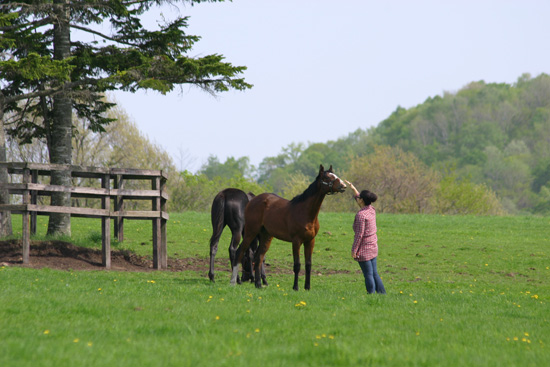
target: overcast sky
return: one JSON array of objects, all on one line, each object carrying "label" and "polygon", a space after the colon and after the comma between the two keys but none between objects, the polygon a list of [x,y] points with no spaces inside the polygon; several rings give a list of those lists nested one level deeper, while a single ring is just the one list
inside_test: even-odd
[{"label": "overcast sky", "polygon": [[[550,1],[519,0],[401,1],[340,0],[235,0],[227,3],[209,3],[163,10],[166,18],[190,15],[188,33],[202,37],[189,55],[198,57],[214,53],[224,54],[227,62],[248,68],[243,77],[255,87],[243,92],[230,91],[214,97],[195,88],[177,91],[165,96],[152,92],[135,94],[118,92],[115,97],[141,131],[171,154],[177,167],[195,172],[211,154],[223,162],[229,157],[248,157],[256,167],[266,156],[275,156],[291,143],[325,142],[343,137],[356,130],[376,126],[399,106],[410,108],[446,91],[455,92],[472,81],[514,83],[524,72],[534,76],[550,72]],[[328,166],[332,162],[318,162]]]}]

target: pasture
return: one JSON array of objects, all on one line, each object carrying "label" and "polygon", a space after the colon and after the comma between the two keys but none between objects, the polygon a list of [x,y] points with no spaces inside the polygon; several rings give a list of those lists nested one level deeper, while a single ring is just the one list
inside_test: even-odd
[{"label": "pasture", "polygon": [[[225,264],[216,268],[216,283],[209,282],[207,265],[202,271],[169,272],[66,271],[0,266],[0,366],[230,366],[258,364],[274,366],[550,366],[550,218],[407,215],[378,215],[379,256],[378,264],[388,295],[366,295],[362,274],[351,256],[353,213],[321,213],[319,219],[321,226],[314,249],[311,291],[304,291],[304,275],[299,278],[299,292],[293,291],[291,244],[274,240],[266,257],[269,287],[257,290],[252,283],[230,286],[228,251],[230,232],[225,229],[217,256]],[[192,257],[208,263],[210,230],[210,213],[171,214],[168,224],[168,257]],[[124,248],[149,256],[151,232],[149,221],[128,221],[125,228],[125,243],[113,245],[113,249]],[[72,243],[100,248],[96,237],[101,225],[99,220],[74,218]],[[46,218],[40,218],[38,238],[44,236]],[[21,221],[14,217],[14,231]]]}]

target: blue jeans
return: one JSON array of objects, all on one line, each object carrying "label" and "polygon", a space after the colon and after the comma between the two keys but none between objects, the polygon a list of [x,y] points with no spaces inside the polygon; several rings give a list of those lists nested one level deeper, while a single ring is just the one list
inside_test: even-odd
[{"label": "blue jeans", "polygon": [[379,275],[377,271],[376,257],[368,261],[364,261],[358,262],[364,275],[366,288],[368,293],[375,293],[386,294],[385,288]]}]

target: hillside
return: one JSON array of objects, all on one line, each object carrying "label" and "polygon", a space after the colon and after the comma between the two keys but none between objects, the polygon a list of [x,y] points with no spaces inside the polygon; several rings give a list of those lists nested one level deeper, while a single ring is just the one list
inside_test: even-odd
[{"label": "hillside", "polygon": [[550,77],[544,73],[535,78],[523,74],[515,84],[487,84],[482,81],[471,83],[457,92],[429,98],[424,103],[409,109],[397,108],[395,112],[372,131],[372,139],[380,144],[396,146],[413,153],[425,163],[439,170],[453,169],[458,176],[470,178],[473,182],[485,183],[497,193],[505,207],[511,212],[525,211],[541,213],[550,211]]}]

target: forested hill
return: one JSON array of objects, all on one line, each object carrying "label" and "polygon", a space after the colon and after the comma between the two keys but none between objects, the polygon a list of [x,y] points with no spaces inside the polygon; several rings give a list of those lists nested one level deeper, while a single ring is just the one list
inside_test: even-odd
[{"label": "forested hill", "polygon": [[547,212],[550,198],[550,77],[544,73],[535,78],[525,75],[521,76],[515,84],[487,84],[482,81],[471,83],[457,92],[429,98],[424,103],[409,109],[397,108],[395,112],[370,132],[369,141],[384,145],[397,146],[406,151],[411,152],[428,165],[443,171],[453,169],[459,177],[467,177],[477,183],[485,183],[495,191],[509,212],[527,211]]},{"label": "forested hill", "polygon": [[[358,180],[358,185],[366,185],[384,191],[386,202],[407,184],[411,185],[414,176],[424,179],[424,183],[417,182],[416,188],[409,187],[403,200],[416,203],[412,206],[391,208],[393,212],[480,213],[496,213],[499,205],[507,214],[537,214],[550,215],[550,76],[542,74],[534,78],[524,73],[514,84],[473,82],[457,91],[429,98],[423,103],[408,109],[399,107],[376,127],[358,130],[338,139],[324,143],[294,143],[284,147],[279,155],[265,158],[258,167],[250,167],[248,158],[235,159],[231,157],[223,164],[213,156],[200,172],[210,179],[217,177],[254,177],[258,184],[271,188],[274,192],[289,196],[297,192],[315,176],[320,164],[333,165],[336,172],[345,177]],[[474,203],[480,201],[470,194],[477,191],[489,198],[495,195],[500,205],[487,204],[483,210],[473,209]],[[425,200],[419,200],[420,192],[430,186],[425,195]]]},{"label": "forested hill", "polygon": [[448,92],[428,99],[423,103],[408,109],[399,107],[376,127],[365,130],[360,129],[342,138],[325,143],[305,144],[292,144],[282,150],[279,156],[265,158],[258,168],[259,183],[269,183],[276,191],[288,184],[283,180],[291,173],[300,172],[309,177],[314,177],[319,163],[332,164],[342,174],[348,173],[353,160],[373,153],[375,146],[391,146],[412,154],[443,177],[450,176],[476,184],[482,184],[494,190],[507,213],[527,213],[550,214],[550,76],[542,74],[534,78],[525,73],[514,84],[473,82],[456,92]]}]

